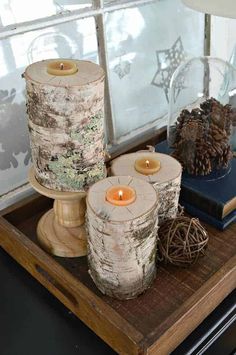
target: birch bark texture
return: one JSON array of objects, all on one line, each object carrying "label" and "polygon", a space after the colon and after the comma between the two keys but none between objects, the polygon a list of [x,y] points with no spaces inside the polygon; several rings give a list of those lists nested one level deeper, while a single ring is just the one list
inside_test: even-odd
[{"label": "birch bark texture", "polygon": [[37,181],[42,185],[50,189],[62,191],[83,192],[87,190],[90,185],[106,176],[106,171],[104,163],[104,88],[104,71],[100,66],[92,62],[75,60],[78,71],[71,75],[57,76],[47,73],[47,65],[53,60],[45,60],[31,64],[27,67],[23,75],[26,81],[28,123],[33,163]]},{"label": "birch bark texture", "polygon": [[[181,164],[175,159],[169,155],[153,152],[140,151],[139,152],[123,155],[113,160],[111,166],[111,176],[126,175],[141,179],[151,184],[155,189],[159,197],[159,208],[158,215],[159,225],[161,225],[166,219],[175,218],[178,210],[178,205],[182,172]],[[160,161],[161,166],[159,171],[152,175],[144,175],[135,170],[135,160],[149,156]]]},{"label": "birch bark texture", "polygon": [[[157,230],[157,224],[158,198],[155,189],[149,184],[139,179],[125,176],[110,177],[94,184],[89,190],[87,197],[87,222],[88,244],[88,254],[89,272],[94,282],[100,291],[105,294],[112,297],[123,300],[133,298],[144,292],[147,288],[151,286],[156,274],[156,248],[157,240],[156,236]],[[127,206],[116,206],[106,201],[106,192],[110,187],[116,185],[126,185],[132,187],[136,192],[136,200]]]}]

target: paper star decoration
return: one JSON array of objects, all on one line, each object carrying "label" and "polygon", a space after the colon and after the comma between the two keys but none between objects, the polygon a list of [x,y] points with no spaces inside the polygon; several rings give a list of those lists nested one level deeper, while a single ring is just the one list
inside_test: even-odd
[{"label": "paper star decoration", "polygon": [[131,63],[128,61],[120,61],[120,63],[115,66],[113,70],[119,77],[121,79],[130,73]]},{"label": "paper star decoration", "polygon": [[[163,89],[166,97],[167,102],[169,102],[169,90],[171,78],[174,72],[177,68],[186,58],[186,56],[182,42],[181,37],[179,37],[170,49],[160,50],[156,51],[157,59],[157,66],[158,68],[152,81],[151,84]],[[183,84],[184,83],[180,82],[178,88],[178,94],[183,87]]]}]

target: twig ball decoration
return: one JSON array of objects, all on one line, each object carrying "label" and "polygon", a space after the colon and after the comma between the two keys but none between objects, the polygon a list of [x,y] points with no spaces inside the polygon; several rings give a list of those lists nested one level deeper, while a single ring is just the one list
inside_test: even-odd
[{"label": "twig ball decoration", "polygon": [[[157,216],[158,206],[158,200],[157,195],[153,187],[144,181],[130,177],[124,176],[110,177],[96,183],[89,189],[87,199],[87,221],[88,243],[88,256],[89,272],[94,282],[100,291],[109,296],[119,299],[130,299],[135,297],[142,293],[150,286],[156,275],[157,228],[158,220]],[[117,205],[119,193],[127,188],[127,205]],[[109,196],[109,202],[106,198],[106,196],[114,193],[114,196]],[[135,194],[135,201],[131,198]],[[117,196],[114,192],[115,187]],[[132,190],[129,195],[129,189]]]},{"label": "twig ball decoration", "polygon": [[[169,155],[147,151],[142,151],[124,155],[123,155],[113,160],[111,164],[111,176],[126,175],[141,179],[151,184],[155,189],[159,197],[159,209],[158,213],[159,225],[161,225],[166,219],[173,218],[176,216],[178,208],[182,170],[181,164],[175,159]],[[156,171],[149,175],[142,169],[137,170],[136,166],[139,161],[146,158],[149,160],[157,161],[159,164],[156,165]],[[143,170],[143,173],[140,172]]]},{"label": "twig ball decoration", "polygon": [[[30,64],[23,75],[26,81],[28,121],[32,154],[32,158],[37,180],[41,185],[47,188],[60,191],[83,192],[87,190],[90,185],[106,176],[104,146],[103,112],[104,108],[104,70],[98,65],[88,61],[70,60],[70,61],[61,59],[61,69],[57,68],[58,60],[46,60]],[[79,69],[70,71],[67,65],[72,63]]]},{"label": "twig ball decoration", "polygon": [[205,250],[209,239],[208,234],[204,227],[201,224],[198,219],[194,218],[190,218],[186,216],[179,216],[175,218],[167,220],[162,224],[158,231],[159,242],[158,247],[158,258],[168,263],[179,266],[186,266],[195,263],[200,256],[204,255]]}]

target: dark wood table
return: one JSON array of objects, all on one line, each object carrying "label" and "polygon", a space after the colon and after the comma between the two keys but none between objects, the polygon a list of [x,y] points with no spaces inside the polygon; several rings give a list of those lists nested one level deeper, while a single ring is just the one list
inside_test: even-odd
[{"label": "dark wood table", "polygon": [[[78,354],[83,355],[92,354],[111,355],[116,353],[98,337],[31,276],[4,251],[0,247],[0,278],[1,282],[0,303],[0,355],[74,355]],[[235,310],[236,306],[236,291],[234,291],[221,304],[173,353],[173,355],[196,354],[201,350],[204,354],[225,355],[232,354],[236,346],[236,314]]]}]

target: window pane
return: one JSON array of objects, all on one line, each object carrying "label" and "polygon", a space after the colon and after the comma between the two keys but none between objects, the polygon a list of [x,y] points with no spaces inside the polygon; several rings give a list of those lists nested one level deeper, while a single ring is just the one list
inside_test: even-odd
[{"label": "window pane", "polygon": [[92,6],[91,0],[34,0],[0,0],[0,25],[5,26],[11,24],[23,22],[45,17],[57,14],[80,9]]},{"label": "window pane", "polygon": [[97,44],[94,18],[89,18],[82,20],[68,23],[38,31],[34,31],[13,37],[0,41],[0,66],[1,68],[0,75],[1,84],[0,97],[0,196],[8,191],[13,189],[27,181],[27,174],[30,162],[30,151],[28,138],[27,123],[25,115],[25,83],[21,76],[26,66],[31,63],[43,59],[60,57],[69,58],[88,59],[97,63]]},{"label": "window pane", "polygon": [[106,38],[108,51],[109,71],[109,83],[111,88],[114,132],[116,141],[130,133],[135,136],[134,130],[144,127],[158,119],[157,126],[162,126],[167,122],[160,118],[167,114],[168,104],[168,88],[172,73],[185,57],[202,55],[204,46],[204,15],[188,9],[182,5],[180,0],[166,0],[133,8],[121,10],[106,14],[105,23]]},{"label": "window pane", "polygon": [[225,18],[223,17],[211,16],[211,56],[218,57],[227,61],[229,61],[234,54],[235,57],[236,34],[236,23],[235,19]]}]

